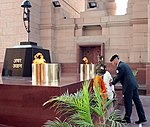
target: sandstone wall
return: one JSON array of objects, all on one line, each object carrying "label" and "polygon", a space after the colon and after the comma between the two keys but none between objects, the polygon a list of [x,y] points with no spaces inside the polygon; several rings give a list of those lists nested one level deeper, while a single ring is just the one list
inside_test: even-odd
[{"label": "sandstone wall", "polygon": [[[115,16],[114,11],[115,7],[114,0],[108,0],[103,3],[98,3],[98,5],[103,5],[103,9],[99,6],[99,8],[90,10],[86,9],[87,5],[87,1],[83,1],[67,0],[59,0],[62,6],[59,8],[54,8],[50,0],[31,0],[32,5],[31,12],[31,26],[30,41],[37,42],[39,46],[41,46],[50,50],[51,56],[53,62],[68,63],[74,63],[78,61],[79,50],[77,46],[84,45],[99,45],[103,43],[105,44],[105,59],[108,63],[110,56],[114,53],[118,53],[124,61],[131,63],[144,63],[148,61],[149,51],[149,45],[148,41],[149,37],[148,30],[149,26],[148,9],[147,3],[148,5],[149,0],[129,0],[128,5],[127,14],[122,16]],[[5,49],[8,47],[12,47],[19,44],[22,41],[27,41],[28,36],[23,25],[22,16],[23,10],[20,6],[22,1],[16,0],[6,0],[4,1],[0,1],[1,6],[0,11],[0,51],[1,55],[0,58],[0,62],[3,62],[5,53]],[[100,32],[92,30],[87,32],[87,36],[84,36],[83,27],[98,26],[98,28],[102,28]],[[109,6],[111,12],[106,11]],[[84,8],[86,11],[83,12]]]}]

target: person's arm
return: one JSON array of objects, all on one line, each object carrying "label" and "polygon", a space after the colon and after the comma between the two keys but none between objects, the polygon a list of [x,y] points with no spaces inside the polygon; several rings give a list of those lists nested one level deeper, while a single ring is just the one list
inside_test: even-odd
[{"label": "person's arm", "polygon": [[116,71],[117,75],[116,75],[111,83],[113,85],[114,85],[119,81],[120,81],[124,74],[123,68],[119,67],[117,67]]}]

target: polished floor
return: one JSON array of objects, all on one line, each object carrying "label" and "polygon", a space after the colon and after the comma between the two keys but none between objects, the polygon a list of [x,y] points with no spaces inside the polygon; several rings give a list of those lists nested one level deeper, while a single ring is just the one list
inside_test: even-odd
[{"label": "polished floor", "polygon": [[62,73],[60,78],[58,82],[54,81],[56,82],[47,83],[43,83],[35,82],[37,81],[32,82],[32,78],[30,77],[19,77],[15,76],[17,77],[13,76],[0,76],[0,84],[3,85],[3,84],[6,85],[18,85],[33,86],[54,86],[59,87],[63,86],[67,84],[71,84],[74,83],[79,82],[81,81],[80,76],[79,74],[69,73]]},{"label": "polished floor", "polygon": [[133,106],[133,110],[131,118],[132,123],[127,125],[126,127],[150,127],[150,96],[140,96],[142,103],[144,107],[145,113],[147,118],[147,122],[143,124],[138,125],[133,123],[138,120],[138,118],[134,104]]}]

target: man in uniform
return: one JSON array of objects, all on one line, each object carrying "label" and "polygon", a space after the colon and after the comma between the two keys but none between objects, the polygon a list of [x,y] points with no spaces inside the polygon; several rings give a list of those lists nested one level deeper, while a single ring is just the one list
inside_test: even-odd
[{"label": "man in uniform", "polygon": [[124,120],[125,119],[127,123],[131,123],[130,116],[131,118],[132,108],[132,99],[135,105],[136,109],[139,119],[139,120],[134,122],[137,124],[140,124],[147,121],[146,119],[144,110],[141,102],[139,96],[138,89],[138,85],[136,80],[134,76],[130,67],[125,63],[119,60],[119,56],[116,54],[111,57],[110,61],[112,64],[112,65],[116,66],[116,75],[113,80],[110,84],[111,85],[115,85],[119,80],[122,85],[122,89],[124,97],[125,114]]}]

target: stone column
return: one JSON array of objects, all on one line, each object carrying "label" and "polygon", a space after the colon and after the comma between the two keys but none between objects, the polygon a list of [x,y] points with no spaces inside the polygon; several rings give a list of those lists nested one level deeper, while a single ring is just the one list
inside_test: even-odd
[{"label": "stone column", "polygon": [[150,63],[147,63],[146,66],[146,95],[150,95]]},{"label": "stone column", "polygon": [[147,91],[147,95],[150,95],[150,3],[149,1],[148,8],[148,56],[147,54],[148,58],[147,60],[149,61],[147,61],[146,70],[146,83]]},{"label": "stone column", "polygon": [[107,14],[110,15],[115,15],[116,13],[116,4],[115,0],[106,0],[105,5],[105,9],[107,10]]},{"label": "stone column", "polygon": [[130,14],[132,14],[133,7],[134,1],[132,0],[128,0],[127,7],[127,12],[128,16]]}]

